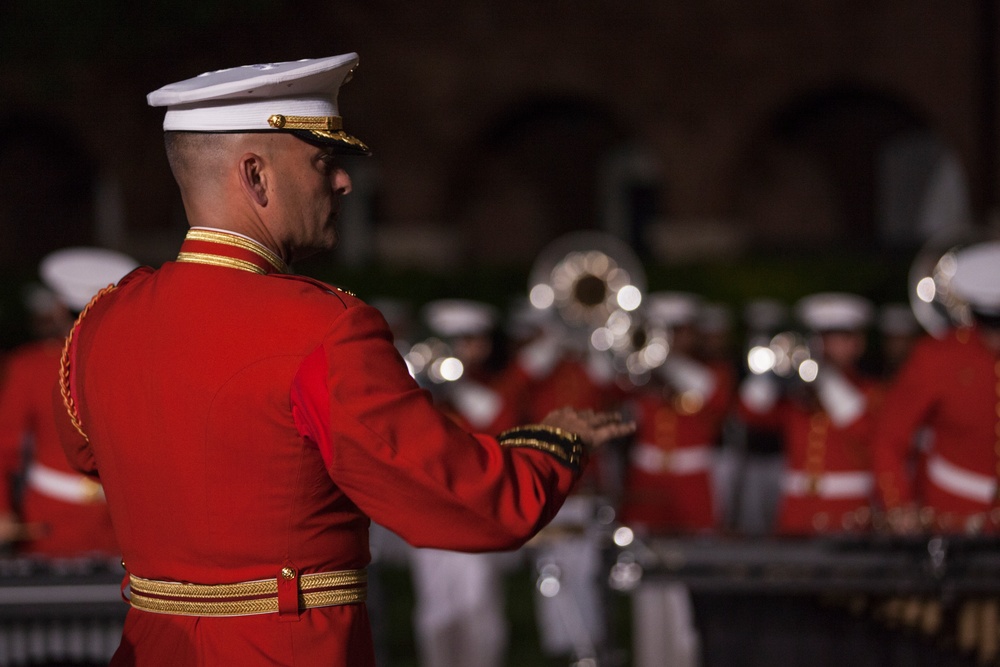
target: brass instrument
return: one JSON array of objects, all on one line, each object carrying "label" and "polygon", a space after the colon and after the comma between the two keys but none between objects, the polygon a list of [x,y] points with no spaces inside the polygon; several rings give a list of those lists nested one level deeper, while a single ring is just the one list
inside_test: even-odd
[{"label": "brass instrument", "polygon": [[535,262],[529,277],[529,300],[536,309],[554,311],[567,327],[571,336],[586,337],[589,349],[611,354],[619,370],[636,369],[665,355],[668,348],[662,335],[646,329],[637,314],[646,291],[645,270],[630,246],[603,232],[586,231],[572,233],[556,239],[541,252]]},{"label": "brass instrument", "polygon": [[808,340],[800,333],[793,331],[783,331],[774,335],[766,345],[758,345],[751,347],[747,354],[747,365],[750,372],[756,375],[771,373],[782,379],[810,383],[816,380],[819,374],[819,364],[810,347]]},{"label": "brass instrument", "polygon": [[454,354],[450,346],[439,338],[431,337],[415,344],[402,356],[411,375],[423,387],[438,385],[459,380],[464,375],[464,367],[462,363]]},{"label": "brass instrument", "polygon": [[940,338],[953,326],[968,326],[972,321],[971,313],[967,304],[953,294],[949,286],[956,269],[955,257],[957,252],[970,245],[995,238],[997,234],[975,229],[952,231],[932,239],[918,252],[910,268],[908,279],[909,302],[914,315],[922,327],[932,336]]}]

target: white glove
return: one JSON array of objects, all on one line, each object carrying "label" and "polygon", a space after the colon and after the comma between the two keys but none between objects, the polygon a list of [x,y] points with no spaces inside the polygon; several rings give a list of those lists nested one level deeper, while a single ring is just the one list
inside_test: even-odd
[{"label": "white glove", "polygon": [[557,338],[545,335],[525,345],[517,354],[517,363],[532,379],[538,379],[547,376],[555,366],[562,354],[562,342]]},{"label": "white glove", "polygon": [[823,368],[815,382],[817,396],[822,406],[829,416],[833,425],[839,428],[846,426],[860,417],[865,411],[867,402],[866,397],[840,373],[830,368]]},{"label": "white glove", "polygon": [[608,354],[599,352],[595,350],[588,351],[586,362],[586,370],[589,378],[598,386],[605,386],[610,384],[614,381],[616,374],[612,359]]},{"label": "white glove", "polygon": [[769,411],[777,403],[780,393],[777,381],[771,375],[763,374],[761,375],[751,375],[742,382],[739,389],[739,397],[744,406],[752,412],[761,414]]},{"label": "white glove", "polygon": [[660,369],[663,378],[670,384],[673,389],[682,394],[692,392],[706,399],[713,394],[716,389],[716,381],[714,376],[707,366],[689,358],[681,356],[669,355]]},{"label": "white glove", "polygon": [[501,396],[496,392],[480,384],[469,381],[461,381],[449,386],[449,397],[458,412],[476,429],[485,429],[489,427],[500,413],[503,403]]}]

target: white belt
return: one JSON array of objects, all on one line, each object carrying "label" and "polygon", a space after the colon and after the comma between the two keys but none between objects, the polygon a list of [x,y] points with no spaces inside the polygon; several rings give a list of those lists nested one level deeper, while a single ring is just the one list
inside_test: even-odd
[{"label": "white belt", "polygon": [[956,496],[979,503],[988,504],[992,503],[995,497],[997,489],[997,482],[996,478],[960,467],[935,454],[929,459],[927,470],[930,481],[940,488]]},{"label": "white belt", "polygon": [[792,496],[804,496],[813,495],[826,499],[840,499],[864,497],[870,494],[874,487],[874,479],[872,474],[867,472],[830,472],[817,475],[811,475],[802,471],[793,470],[784,472],[782,483],[782,489],[785,494]]},{"label": "white belt", "polygon": [[689,447],[682,447],[665,451],[651,444],[639,443],[632,447],[630,455],[630,461],[636,468],[651,474],[667,472],[679,475],[688,475],[706,471],[712,466],[712,451],[709,445],[700,445]]},{"label": "white belt", "polygon": [[102,486],[88,477],[74,473],[68,473],[53,469],[36,462],[31,464],[27,474],[28,486],[35,491],[46,496],[69,503],[80,504],[88,504],[106,501]]}]

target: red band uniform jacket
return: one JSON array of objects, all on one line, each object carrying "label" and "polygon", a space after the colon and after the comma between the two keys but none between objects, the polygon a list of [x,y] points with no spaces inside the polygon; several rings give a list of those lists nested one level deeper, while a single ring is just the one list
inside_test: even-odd
[{"label": "red band uniform jacket", "polygon": [[[21,501],[21,520],[30,524],[42,524],[43,535],[19,545],[18,552],[53,557],[110,556],[118,555],[118,548],[101,485],[70,467],[62,448],[56,428],[56,419],[65,419],[64,409],[53,400],[57,388],[62,342],[55,340],[44,340],[22,345],[9,355],[0,394],[0,513],[10,512],[11,490],[7,485],[15,472],[25,472],[24,492]],[[25,446],[25,439],[30,439],[30,446]]]},{"label": "red band uniform jacket", "polygon": [[[416,386],[398,354],[382,315],[352,296],[306,278],[272,274],[283,268],[279,259],[240,237],[202,230],[195,239],[190,232],[178,260],[155,270],[139,268],[85,312],[71,339],[68,383],[85,441],[64,425],[66,449],[76,467],[101,475],[128,571],[147,579],[213,584],[275,579],[285,567],[298,575],[362,568],[368,563],[368,518],[391,529],[413,545],[472,551],[516,548],[554,515],[584,462],[580,447],[540,449],[529,437],[512,439],[504,446],[491,436],[469,434],[433,407],[428,393]],[[229,617],[202,617],[129,610],[122,644],[112,664],[173,665],[373,665],[371,638],[364,604],[348,604],[287,613]]]},{"label": "red band uniform jacket", "polygon": [[662,384],[651,383],[652,387],[637,390],[632,399],[638,430],[629,451],[629,460],[625,475],[624,497],[621,510],[624,522],[654,533],[681,533],[709,531],[717,526],[718,513],[713,499],[711,477],[714,451],[720,439],[723,422],[732,404],[734,379],[729,367],[723,363],[702,364],[686,360],[689,365],[697,365],[711,379],[710,388],[703,393],[664,388]]},{"label": "red band uniform jacket", "polygon": [[[879,496],[887,511],[911,504],[923,507],[932,528],[964,532],[971,529],[995,532],[1000,522],[997,499],[997,479],[1000,469],[1000,360],[987,349],[973,329],[956,329],[940,340],[928,337],[917,344],[890,388],[875,436],[874,464]],[[913,471],[915,438],[924,426],[930,437],[930,449],[919,462],[921,469]]]},{"label": "red band uniform jacket", "polygon": [[871,471],[872,447],[871,440],[874,423],[883,401],[884,389],[878,381],[852,374],[844,379],[864,398],[865,406],[862,412],[847,423],[837,423],[810,389],[804,389],[794,397],[786,396],[765,411],[754,410],[741,398],[738,407],[739,416],[749,425],[779,432],[783,439],[785,466],[775,531],[780,534],[795,535],[868,530],[870,526],[874,481]]}]

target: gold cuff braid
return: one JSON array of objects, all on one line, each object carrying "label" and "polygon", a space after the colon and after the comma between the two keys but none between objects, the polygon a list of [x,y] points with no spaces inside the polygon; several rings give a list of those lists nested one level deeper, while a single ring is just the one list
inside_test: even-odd
[{"label": "gold cuff braid", "polygon": [[578,435],[552,426],[534,424],[513,428],[498,435],[498,441],[501,446],[510,447],[527,447],[542,451],[554,457],[568,467],[574,470],[579,470],[584,456],[584,444]]}]

